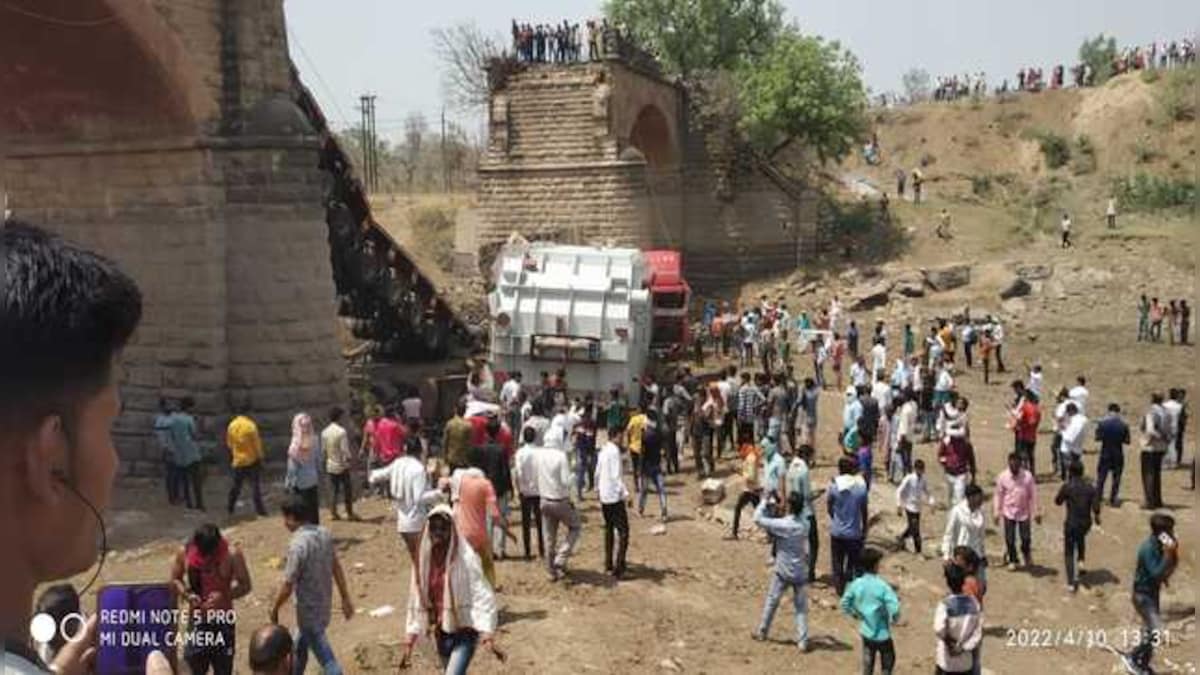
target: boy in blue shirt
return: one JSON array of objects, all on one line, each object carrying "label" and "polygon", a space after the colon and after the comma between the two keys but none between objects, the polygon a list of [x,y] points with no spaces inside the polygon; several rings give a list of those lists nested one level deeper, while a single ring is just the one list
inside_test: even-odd
[{"label": "boy in blue shirt", "polygon": [[862,551],[867,519],[867,487],[862,478],[857,475],[857,463],[854,457],[844,456],[838,460],[839,475],[832,480],[827,491],[827,510],[830,517],[830,542],[832,574],[837,592],[841,595],[849,581],[859,575],[861,567],[859,560]]},{"label": "boy in blue shirt", "polygon": [[863,641],[862,672],[866,675],[874,672],[876,654],[881,657],[881,674],[891,675],[895,664],[895,650],[889,627],[899,619],[900,606],[898,598],[890,585],[876,574],[882,554],[878,549],[868,548],[860,555],[863,574],[850,584],[841,598],[841,609],[847,614],[859,620],[859,632]]}]

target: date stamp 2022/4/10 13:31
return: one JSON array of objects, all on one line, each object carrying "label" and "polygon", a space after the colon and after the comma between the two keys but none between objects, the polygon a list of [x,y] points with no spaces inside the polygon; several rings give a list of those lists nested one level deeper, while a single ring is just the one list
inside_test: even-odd
[{"label": "date stamp 2022/4/10 13:31", "polygon": [[1145,640],[1156,648],[1172,646],[1175,642],[1175,638],[1170,629],[1148,630],[1133,625],[1113,628],[1078,626],[1007,628],[1005,632],[1005,649],[1059,649],[1063,648],[1131,650]]}]

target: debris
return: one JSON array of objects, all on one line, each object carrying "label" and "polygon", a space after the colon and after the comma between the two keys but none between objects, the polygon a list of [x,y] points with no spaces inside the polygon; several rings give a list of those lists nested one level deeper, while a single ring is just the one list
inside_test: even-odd
[{"label": "debris", "polygon": [[1051,265],[1021,265],[1016,268],[1016,273],[1019,278],[1027,281],[1044,280],[1049,278],[1053,275],[1054,269]]},{"label": "debris", "polygon": [[931,269],[923,269],[922,272],[926,283],[936,291],[945,291],[968,285],[971,280],[971,266],[966,264],[957,264]]},{"label": "debris", "polygon": [[284,561],[282,557],[274,556],[267,559],[266,564],[269,568],[276,570],[282,570],[284,566]]},{"label": "debris", "polygon": [[368,611],[368,615],[374,618],[380,618],[388,616],[395,612],[395,608],[391,605],[384,605]]},{"label": "debris", "polygon": [[893,284],[887,281],[882,281],[859,289],[854,292],[847,305],[848,311],[863,311],[881,307],[888,304]]},{"label": "debris", "polygon": [[650,528],[649,533],[654,536],[659,536],[667,534],[667,528],[665,524],[660,523]]},{"label": "debris", "polygon": [[676,672],[678,672],[682,670],[680,662],[672,657],[664,659],[659,663],[659,667],[665,670]]},{"label": "debris", "polygon": [[1005,300],[1027,296],[1031,293],[1032,287],[1028,280],[1018,277],[1013,279],[1008,286],[1001,291],[999,295],[1001,300]]},{"label": "debris", "polygon": [[705,480],[701,485],[701,496],[704,504],[712,505],[717,504],[724,500],[726,494],[725,485],[723,480],[710,478]]}]

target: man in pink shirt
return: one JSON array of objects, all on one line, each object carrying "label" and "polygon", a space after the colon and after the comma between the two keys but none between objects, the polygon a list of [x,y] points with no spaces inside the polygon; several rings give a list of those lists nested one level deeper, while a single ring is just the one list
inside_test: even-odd
[{"label": "man in pink shirt", "polygon": [[1016,536],[1019,530],[1021,542],[1021,550],[1026,568],[1032,564],[1031,553],[1031,518],[1040,524],[1041,516],[1037,506],[1036,483],[1032,473],[1023,467],[1020,455],[1014,452],[1008,455],[1008,468],[998,476],[993,501],[993,512],[994,522],[998,525],[1003,516],[1006,547],[1005,561],[1011,571],[1017,568]]},{"label": "man in pink shirt", "polygon": [[387,409],[387,414],[377,420],[374,427],[374,448],[380,468],[388,465],[402,454],[407,434],[407,430],[399,420],[399,411],[392,405]]},{"label": "man in pink shirt", "polygon": [[455,526],[460,535],[465,538],[480,557],[484,573],[492,587],[496,587],[495,572],[489,533],[489,517],[492,523],[500,523],[500,527],[507,533],[507,525],[502,519],[493,485],[478,468],[456,470],[451,478],[451,496],[454,506]]}]

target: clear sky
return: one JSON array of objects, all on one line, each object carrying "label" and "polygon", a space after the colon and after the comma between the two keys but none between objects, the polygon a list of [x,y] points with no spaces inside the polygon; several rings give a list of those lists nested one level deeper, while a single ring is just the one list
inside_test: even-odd
[{"label": "clear sky", "polygon": [[[1121,45],[1194,35],[1200,30],[1200,0],[826,0],[816,1],[784,0],[789,18],[798,22],[804,31],[839,40],[861,59],[866,83],[873,91],[900,91],[900,76],[911,67],[923,67],[932,75],[984,71],[993,84],[1006,77],[1013,81],[1018,67],[1032,65],[1048,68],[1058,62],[1070,65],[1083,38],[1103,32],[1115,35]],[[358,96],[365,92],[375,93],[379,134],[398,137],[403,119],[410,111],[420,111],[435,125],[442,107],[439,65],[432,49],[431,29],[464,20],[474,20],[478,26],[504,40],[512,18],[549,22],[569,18],[580,23],[599,12],[599,0],[524,0],[515,3],[484,0],[285,0],[292,58],[334,125],[358,122]]]}]

